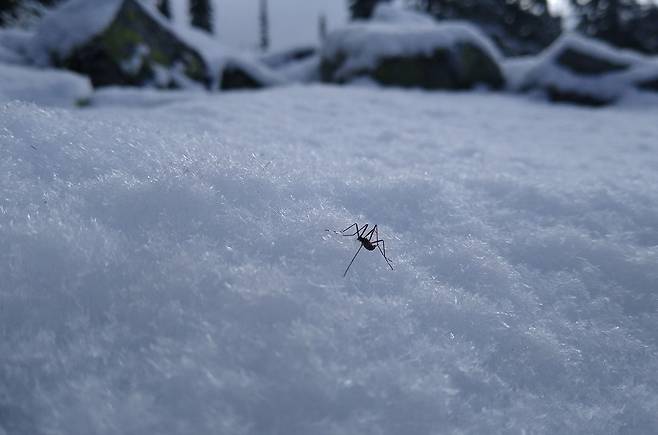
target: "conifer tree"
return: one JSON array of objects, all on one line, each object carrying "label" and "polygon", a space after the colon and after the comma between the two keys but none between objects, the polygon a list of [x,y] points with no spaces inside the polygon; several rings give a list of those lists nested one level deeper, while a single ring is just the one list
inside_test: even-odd
[{"label": "conifer tree", "polygon": [[213,32],[212,6],[211,5],[210,0],[189,0],[189,8],[192,26],[202,29],[210,33]]},{"label": "conifer tree", "polygon": [[158,0],[157,5],[158,9],[165,17],[170,18],[171,18],[171,14],[170,1],[168,0]]},{"label": "conifer tree", "polygon": [[585,2],[581,0],[571,0],[571,5],[578,19],[577,29],[584,34],[591,37],[603,40],[618,47],[627,48],[646,53],[653,54],[658,53],[658,7],[654,4],[645,2],[641,3],[636,0],[590,0]]},{"label": "conifer tree", "polygon": [[426,12],[434,16],[438,19],[455,19],[469,21],[477,25],[496,42],[503,52],[508,55],[522,55],[536,53],[552,43],[561,32],[561,23],[560,19],[551,15],[548,9],[547,0],[407,0],[408,5]]},{"label": "conifer tree", "polygon": [[371,17],[374,10],[377,4],[381,2],[386,2],[391,0],[348,0],[350,12],[352,19],[367,19]]},{"label": "conifer tree", "polygon": [[327,20],[326,15],[325,13],[321,13],[318,18],[318,32],[319,40],[322,41],[326,38],[327,30]]},{"label": "conifer tree", "polygon": [[260,49],[265,52],[269,47],[270,42],[269,37],[269,22],[268,13],[267,0],[260,0],[259,14],[260,36]]}]

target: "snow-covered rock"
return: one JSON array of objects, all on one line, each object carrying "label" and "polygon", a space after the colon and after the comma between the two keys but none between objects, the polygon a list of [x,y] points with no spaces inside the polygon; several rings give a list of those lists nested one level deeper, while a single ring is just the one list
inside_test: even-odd
[{"label": "snow-covered rock", "polygon": [[465,23],[451,23],[417,22],[408,18],[400,19],[394,16],[372,22],[356,22],[333,32],[328,36],[322,47],[321,73],[324,82],[345,83],[365,77],[383,85],[437,89],[462,89],[481,84],[496,88],[502,87],[504,80],[497,62],[498,53],[495,48],[478,29]]},{"label": "snow-covered rock", "polygon": [[286,79],[253,55],[235,50],[225,45],[213,38],[207,33],[190,27],[174,29],[177,35],[184,41],[199,50],[209,69],[209,74],[212,78],[211,88],[225,90],[249,88],[260,88],[279,85],[285,83]]},{"label": "snow-covered rock", "polygon": [[543,91],[552,101],[563,101],[592,106],[600,106],[613,103],[630,91],[640,88],[651,89],[652,80],[658,79],[658,61],[630,51],[615,48],[603,42],[568,33],[562,37],[538,57],[535,65],[527,70],[524,78],[518,81],[518,88],[522,91]]},{"label": "snow-covered rock", "polygon": [[45,17],[40,24],[31,45],[30,55],[34,62],[40,65],[55,65],[88,75],[95,86],[120,85],[151,86],[161,88],[188,88],[203,87],[214,89],[256,88],[281,83],[283,79],[256,61],[227,49],[210,37],[192,29],[175,28],[148,5],[134,0],[71,0]]},{"label": "snow-covered rock", "polygon": [[16,65],[0,64],[0,101],[17,100],[35,103],[41,105],[70,107],[87,105],[91,97],[92,88],[88,78],[71,72],[51,69],[39,69]]},{"label": "snow-covered rock", "polygon": [[198,51],[178,38],[157,15],[135,0],[73,0],[47,16],[40,25],[35,40],[42,60],[89,76],[94,86],[117,85],[150,85],[163,88],[186,87],[195,83],[201,86],[209,86],[211,79],[204,61]]}]

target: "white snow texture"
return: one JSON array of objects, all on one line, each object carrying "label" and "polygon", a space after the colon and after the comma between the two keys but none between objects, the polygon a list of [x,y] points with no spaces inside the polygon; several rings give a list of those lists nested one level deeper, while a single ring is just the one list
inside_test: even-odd
[{"label": "white snow texture", "polygon": [[[506,95],[302,86],[213,96],[185,94],[145,111],[137,102],[140,93],[109,92],[86,111],[50,109],[23,102],[2,103],[0,111],[0,434],[75,434],[652,434],[658,426],[658,127],[656,106],[605,108],[597,111],[543,103]],[[378,251],[360,253],[346,278],[341,275],[358,246],[354,239],[324,230],[341,230],[354,222],[376,224],[396,269],[391,272]],[[133,107],[114,107],[124,97]],[[146,106],[157,100],[149,93]]]}]

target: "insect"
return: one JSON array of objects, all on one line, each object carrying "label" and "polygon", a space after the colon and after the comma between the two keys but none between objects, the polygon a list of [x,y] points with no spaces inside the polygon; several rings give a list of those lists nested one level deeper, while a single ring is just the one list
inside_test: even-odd
[{"label": "insect", "polygon": [[[345,277],[348,273],[349,269],[359,253],[361,249],[365,247],[368,251],[372,251],[378,249],[391,269],[394,270],[390,260],[386,256],[385,244],[384,240],[379,239],[377,225],[375,225],[368,231],[369,224],[366,224],[359,229],[359,224],[355,223],[339,232],[344,236],[357,236],[357,239],[361,244],[346,269],[343,276]],[[344,234],[344,233],[354,227],[354,232],[350,234]]]}]

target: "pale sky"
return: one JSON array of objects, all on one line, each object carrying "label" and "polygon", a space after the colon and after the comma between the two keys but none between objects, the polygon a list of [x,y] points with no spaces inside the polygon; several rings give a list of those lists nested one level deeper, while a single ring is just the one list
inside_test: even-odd
[{"label": "pale sky", "polygon": [[[341,26],[348,21],[347,0],[268,0],[270,27],[270,36],[271,48],[274,50],[318,43],[318,16],[323,13],[327,16],[328,30]],[[245,49],[255,49],[258,45],[258,10],[259,0],[212,0],[215,6],[216,20],[216,35],[218,39],[229,45]],[[172,0],[176,20],[180,22],[185,21],[186,7],[187,0]],[[554,11],[562,11],[567,0],[549,0],[549,4]]]}]

